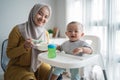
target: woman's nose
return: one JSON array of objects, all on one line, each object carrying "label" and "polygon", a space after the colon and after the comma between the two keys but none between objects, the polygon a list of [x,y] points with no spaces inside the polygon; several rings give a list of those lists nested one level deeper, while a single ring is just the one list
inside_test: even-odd
[{"label": "woman's nose", "polygon": [[41,18],[41,21],[44,21],[45,19],[45,17],[43,15]]},{"label": "woman's nose", "polygon": [[44,16],[42,16],[41,19],[44,20]]}]

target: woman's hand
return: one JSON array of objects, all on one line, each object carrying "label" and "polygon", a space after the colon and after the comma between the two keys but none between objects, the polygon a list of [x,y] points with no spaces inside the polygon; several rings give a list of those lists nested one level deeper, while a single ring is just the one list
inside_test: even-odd
[{"label": "woman's hand", "polygon": [[32,47],[33,43],[32,45],[32,39],[27,39],[24,43],[24,48],[27,50]]}]

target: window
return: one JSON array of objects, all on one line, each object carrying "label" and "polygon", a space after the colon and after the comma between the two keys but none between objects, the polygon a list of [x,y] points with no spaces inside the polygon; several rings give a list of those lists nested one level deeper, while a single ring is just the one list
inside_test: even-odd
[{"label": "window", "polygon": [[[68,22],[72,20],[75,20],[81,22],[85,27],[85,34],[95,35],[100,37],[101,41],[101,52],[105,58],[107,62],[107,66],[108,64],[108,63],[113,66],[112,62],[113,63],[115,63],[115,59],[117,58],[120,62],[120,45],[119,47],[120,41],[120,0],[70,0],[72,1],[71,5],[69,5],[68,9],[69,7],[68,17],[67,15]],[[116,75],[112,78],[108,80],[118,80],[117,76]],[[113,72],[114,74],[114,69]],[[109,75],[112,76],[114,75]],[[120,77],[119,78],[120,80]]]}]

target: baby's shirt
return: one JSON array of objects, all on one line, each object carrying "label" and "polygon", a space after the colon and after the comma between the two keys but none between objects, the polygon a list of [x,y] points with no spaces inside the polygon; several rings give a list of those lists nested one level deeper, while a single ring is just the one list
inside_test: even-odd
[{"label": "baby's shirt", "polygon": [[[78,47],[88,47],[88,48],[91,48],[90,45],[86,42],[81,40],[77,40],[78,41],[72,42],[68,40],[68,41],[66,41],[61,45],[61,51],[64,51],[66,54],[73,54],[73,51],[75,48],[78,48]],[[76,54],[80,56],[81,54]],[[84,54],[82,53],[82,54]]]}]

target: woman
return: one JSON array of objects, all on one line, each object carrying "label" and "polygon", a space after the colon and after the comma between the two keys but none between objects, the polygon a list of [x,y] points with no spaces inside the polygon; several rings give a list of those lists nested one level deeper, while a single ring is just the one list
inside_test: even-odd
[{"label": "woman", "polygon": [[24,23],[17,25],[13,28],[9,35],[7,51],[7,55],[10,59],[9,63],[7,67],[7,69],[4,75],[4,80],[48,80],[48,77],[50,72],[51,66],[45,63],[41,63],[37,61],[37,55],[42,52],[36,49],[32,48],[33,44],[32,43],[32,39],[39,40],[41,40],[48,43],[49,39],[48,33],[46,29],[45,30],[44,25],[48,20],[49,18],[51,13],[51,9],[48,5],[44,4],[35,4],[31,10],[29,16],[28,21]]}]

